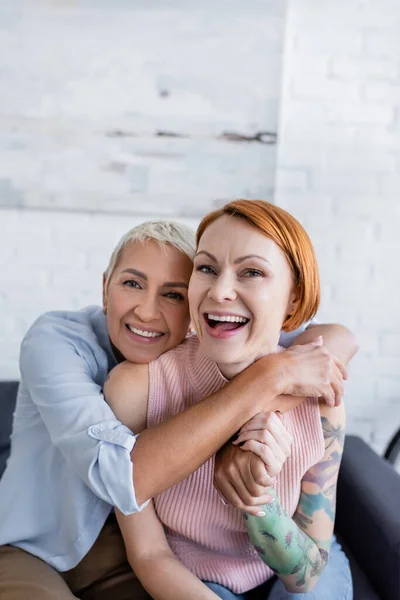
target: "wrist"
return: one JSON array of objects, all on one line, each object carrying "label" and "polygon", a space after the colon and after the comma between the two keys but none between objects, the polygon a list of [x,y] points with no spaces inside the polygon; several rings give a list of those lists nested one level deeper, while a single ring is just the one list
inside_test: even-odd
[{"label": "wrist", "polygon": [[271,397],[273,400],[277,396],[284,394],[288,386],[287,377],[287,373],[281,353],[277,354],[271,354],[261,358],[254,365],[258,370],[259,375],[265,390],[271,391]]}]

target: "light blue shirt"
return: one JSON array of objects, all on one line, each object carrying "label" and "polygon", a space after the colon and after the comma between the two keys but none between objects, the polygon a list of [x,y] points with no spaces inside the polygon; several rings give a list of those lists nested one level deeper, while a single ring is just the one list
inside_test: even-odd
[{"label": "light blue shirt", "polygon": [[[105,317],[101,308],[92,306],[77,312],[51,312],[40,317],[29,330],[21,346],[20,364],[21,378],[14,418],[10,457],[4,474],[0,482],[0,545],[13,544],[39,557],[60,571],[66,571],[77,565],[93,545],[114,505],[126,515],[139,510],[133,485],[133,467],[130,457],[136,438],[132,432],[118,421],[104,399],[102,390],[107,374],[116,364],[108,336]],[[293,333],[280,338],[280,345],[289,345]]]}]

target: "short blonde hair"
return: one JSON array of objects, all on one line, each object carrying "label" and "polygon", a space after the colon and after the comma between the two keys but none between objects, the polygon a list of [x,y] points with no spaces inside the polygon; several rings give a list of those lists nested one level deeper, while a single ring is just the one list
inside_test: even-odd
[{"label": "short blonde hair", "polygon": [[110,258],[105,274],[106,284],[108,284],[120,259],[124,249],[130,242],[138,242],[143,244],[152,240],[156,241],[161,247],[166,244],[169,244],[187,256],[193,261],[195,250],[195,233],[190,227],[176,222],[164,220],[154,220],[145,222],[133,228],[122,237],[115,248]]},{"label": "short blonde hair", "polygon": [[245,220],[263,234],[273,240],[279,247],[285,256],[292,271],[293,281],[300,298],[297,308],[294,313],[286,318],[282,327],[284,331],[291,331],[299,327],[302,323],[311,319],[316,314],[320,301],[320,282],[318,264],[310,238],[301,224],[285,210],[277,206],[261,200],[244,200],[240,199],[229,203],[220,209],[214,211],[205,216],[198,227],[196,237],[198,245],[202,236],[209,225],[224,215]]}]

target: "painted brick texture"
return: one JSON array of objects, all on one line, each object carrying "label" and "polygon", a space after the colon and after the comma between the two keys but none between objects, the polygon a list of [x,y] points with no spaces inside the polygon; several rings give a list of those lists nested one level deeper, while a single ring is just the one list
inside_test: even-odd
[{"label": "painted brick texture", "polygon": [[323,297],[320,319],[344,323],[355,331],[361,344],[361,350],[351,366],[347,392],[348,429],[362,435],[379,450],[383,449],[392,433],[400,426],[400,317],[398,309],[400,293],[399,257],[400,253],[400,178],[398,174],[400,157],[399,114],[400,82],[400,4],[390,0],[353,0],[339,5],[332,0],[290,0],[288,9],[276,190],[276,202],[298,217],[310,233],[316,247],[322,275]]}]

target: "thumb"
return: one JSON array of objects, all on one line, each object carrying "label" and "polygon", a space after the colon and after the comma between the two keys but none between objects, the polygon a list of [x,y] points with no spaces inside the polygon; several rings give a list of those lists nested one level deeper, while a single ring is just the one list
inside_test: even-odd
[{"label": "thumb", "polygon": [[312,343],[313,345],[319,347],[323,345],[323,338],[322,336],[318,336]]}]

